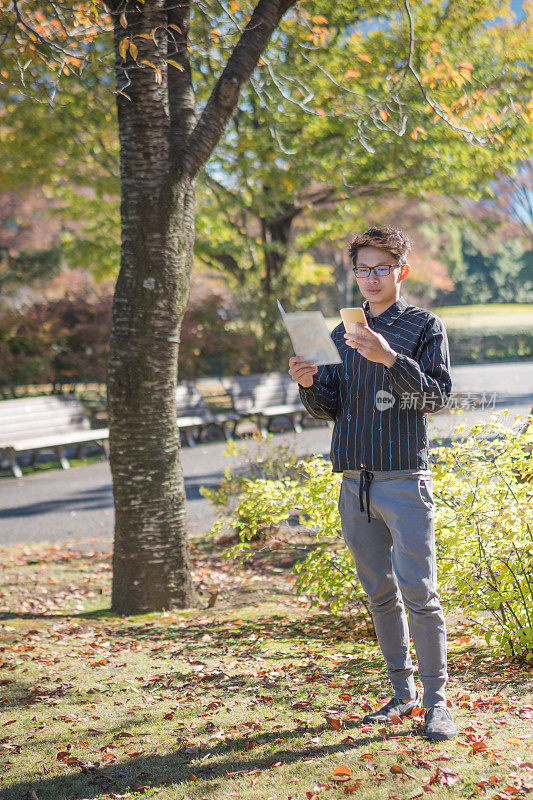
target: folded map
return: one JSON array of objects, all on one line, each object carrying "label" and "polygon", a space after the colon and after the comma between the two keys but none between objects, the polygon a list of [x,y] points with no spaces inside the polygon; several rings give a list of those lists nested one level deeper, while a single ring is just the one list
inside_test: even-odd
[{"label": "folded map", "polygon": [[331,338],[324,316],[320,311],[285,312],[278,299],[278,305],[283,321],[288,332],[294,349],[295,355],[302,356],[305,360],[313,362],[317,365],[342,363],[337,349]]}]

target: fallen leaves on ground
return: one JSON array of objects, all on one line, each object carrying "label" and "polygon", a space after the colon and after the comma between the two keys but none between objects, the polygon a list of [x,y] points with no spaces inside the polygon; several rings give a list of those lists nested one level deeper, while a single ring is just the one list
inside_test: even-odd
[{"label": "fallen leaves on ground", "polygon": [[[489,798],[522,800],[530,790],[531,762],[527,726],[533,714],[532,701],[516,689],[520,668],[503,659],[495,666],[486,655],[477,662],[462,654],[451,680],[449,705],[460,727],[457,740],[444,746],[428,743],[416,735],[423,708],[379,728],[361,723],[362,715],[384,703],[386,684],[375,642],[365,635],[366,626],[349,614],[333,617],[325,607],[306,612],[290,593],[285,567],[268,570],[223,564],[220,559],[195,556],[195,576],[208,588],[203,608],[136,618],[118,618],[108,613],[109,554],[40,545],[11,551],[0,563],[15,618],[1,621],[0,669],[2,673],[0,702],[7,712],[0,726],[0,766],[12,782],[21,769],[46,780],[66,780],[71,796],[87,796],[78,788],[84,779],[101,790],[100,797],[119,798],[148,792],[182,800],[192,783],[198,799],[249,798],[251,786],[263,798],[275,774],[294,799],[324,800],[330,790],[371,800],[378,796],[408,800],[458,786]],[[167,787],[151,766],[174,758]],[[246,601],[232,608],[228,597],[242,591]],[[216,608],[207,601],[220,577]],[[271,586],[271,605],[265,612],[264,587]],[[100,610],[93,617],[85,612],[98,602]],[[210,791],[215,774],[221,788]],[[278,591],[285,583],[282,603]]]}]

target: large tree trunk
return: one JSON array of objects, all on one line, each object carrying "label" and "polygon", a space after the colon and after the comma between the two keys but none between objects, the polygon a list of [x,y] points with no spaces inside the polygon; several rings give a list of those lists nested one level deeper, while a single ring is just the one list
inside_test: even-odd
[{"label": "large tree trunk", "polygon": [[[176,395],[179,331],[187,300],[194,238],[194,183],[184,179],[169,189],[168,177],[171,170],[171,143],[166,86],[155,82],[153,72],[130,66],[129,83],[118,97],[122,192],[122,254],[120,271],[115,290],[108,379],[111,467],[114,487],[115,517],[114,575],[112,605],[117,612],[133,613],[190,605],[194,600],[191,580],[185,521],[185,490],[179,455],[180,443],[176,412]],[[167,23],[163,1],[143,15],[128,14],[128,32],[142,32]],[[127,33],[117,24],[117,42]]]},{"label": "large tree trunk", "polygon": [[[194,238],[194,181],[219,139],[237,103],[242,85],[247,81],[281,16],[295,0],[259,0],[198,121],[195,116],[188,48],[189,17],[193,0],[152,0],[148,3],[126,5],[120,0],[108,0],[114,19],[122,197],[122,244],[121,265],[115,292],[108,378],[110,454],[116,516],[112,605],[120,613],[138,613],[187,606],[194,602],[185,521],[185,490],[179,455],[179,437],[176,414],[176,392],[179,332],[188,296]],[[133,51],[127,52],[127,45],[135,38]],[[168,57],[179,66],[167,66]]]},{"label": "large tree trunk", "polygon": [[[155,205],[147,202],[131,209],[131,216],[125,219],[124,259],[115,293],[109,374],[108,378],[111,457],[115,505],[115,543],[113,564],[114,574],[112,605],[115,610],[128,613],[192,605],[194,598],[191,581],[185,521],[185,490],[179,456],[180,442],[176,413],[176,394],[179,328],[185,304],[192,257],[194,190],[190,187],[182,187],[178,200],[179,213],[157,215]],[[128,236],[128,231],[142,231],[142,236]]]}]

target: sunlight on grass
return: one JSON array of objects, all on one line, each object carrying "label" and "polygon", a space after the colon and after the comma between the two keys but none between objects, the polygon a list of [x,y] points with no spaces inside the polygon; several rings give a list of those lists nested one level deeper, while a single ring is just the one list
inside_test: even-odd
[{"label": "sunlight on grass", "polygon": [[447,328],[502,329],[513,329],[518,328],[531,330],[533,326],[533,304],[502,304],[482,305],[454,306],[436,308],[432,309],[444,322]]},{"label": "sunlight on grass", "polygon": [[[81,553],[68,543],[60,546],[33,545],[0,549],[3,588],[0,613],[3,722],[0,797],[9,800],[36,796],[40,800],[159,797],[164,800],[241,798],[245,800],[301,800],[314,796],[335,800],[353,793],[364,800],[424,797],[429,789],[434,799],[478,796],[488,786],[490,798],[510,785],[516,798],[524,797],[531,768],[530,742],[532,713],[528,670],[506,659],[495,659],[463,623],[450,623],[450,698],[461,736],[454,742],[430,745],[418,736],[416,719],[378,730],[360,724],[365,711],[386,699],[389,691],[376,641],[355,612],[332,616],[326,604],[310,609],[291,593],[292,579],[284,568],[257,583],[248,570],[222,560],[215,543],[197,558],[196,572],[227,576],[217,605],[127,618],[109,612],[110,555],[93,550]],[[336,781],[338,768],[343,766],[345,781]],[[73,608],[67,593],[75,595]]]}]

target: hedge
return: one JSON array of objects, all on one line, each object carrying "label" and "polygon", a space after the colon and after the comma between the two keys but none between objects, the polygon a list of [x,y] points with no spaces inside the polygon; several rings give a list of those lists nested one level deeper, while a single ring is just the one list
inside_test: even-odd
[{"label": "hedge", "polygon": [[533,359],[533,331],[511,329],[505,331],[487,330],[477,333],[470,328],[465,330],[457,329],[448,330],[451,360],[454,365],[464,365],[528,359]]},{"label": "hedge", "polygon": [[[0,315],[0,396],[14,391],[14,387],[28,384],[86,382],[105,382],[112,299],[109,293],[94,297],[69,296],[56,301],[42,302],[24,311],[9,310]],[[195,379],[208,376],[258,372],[264,369],[257,337],[241,320],[225,318],[221,296],[214,295],[188,307],[181,330],[179,374],[181,379]],[[452,364],[474,364],[533,358],[533,331],[518,329],[474,331],[470,328],[452,328],[448,330]],[[281,363],[278,370],[284,370],[287,366]]]}]

